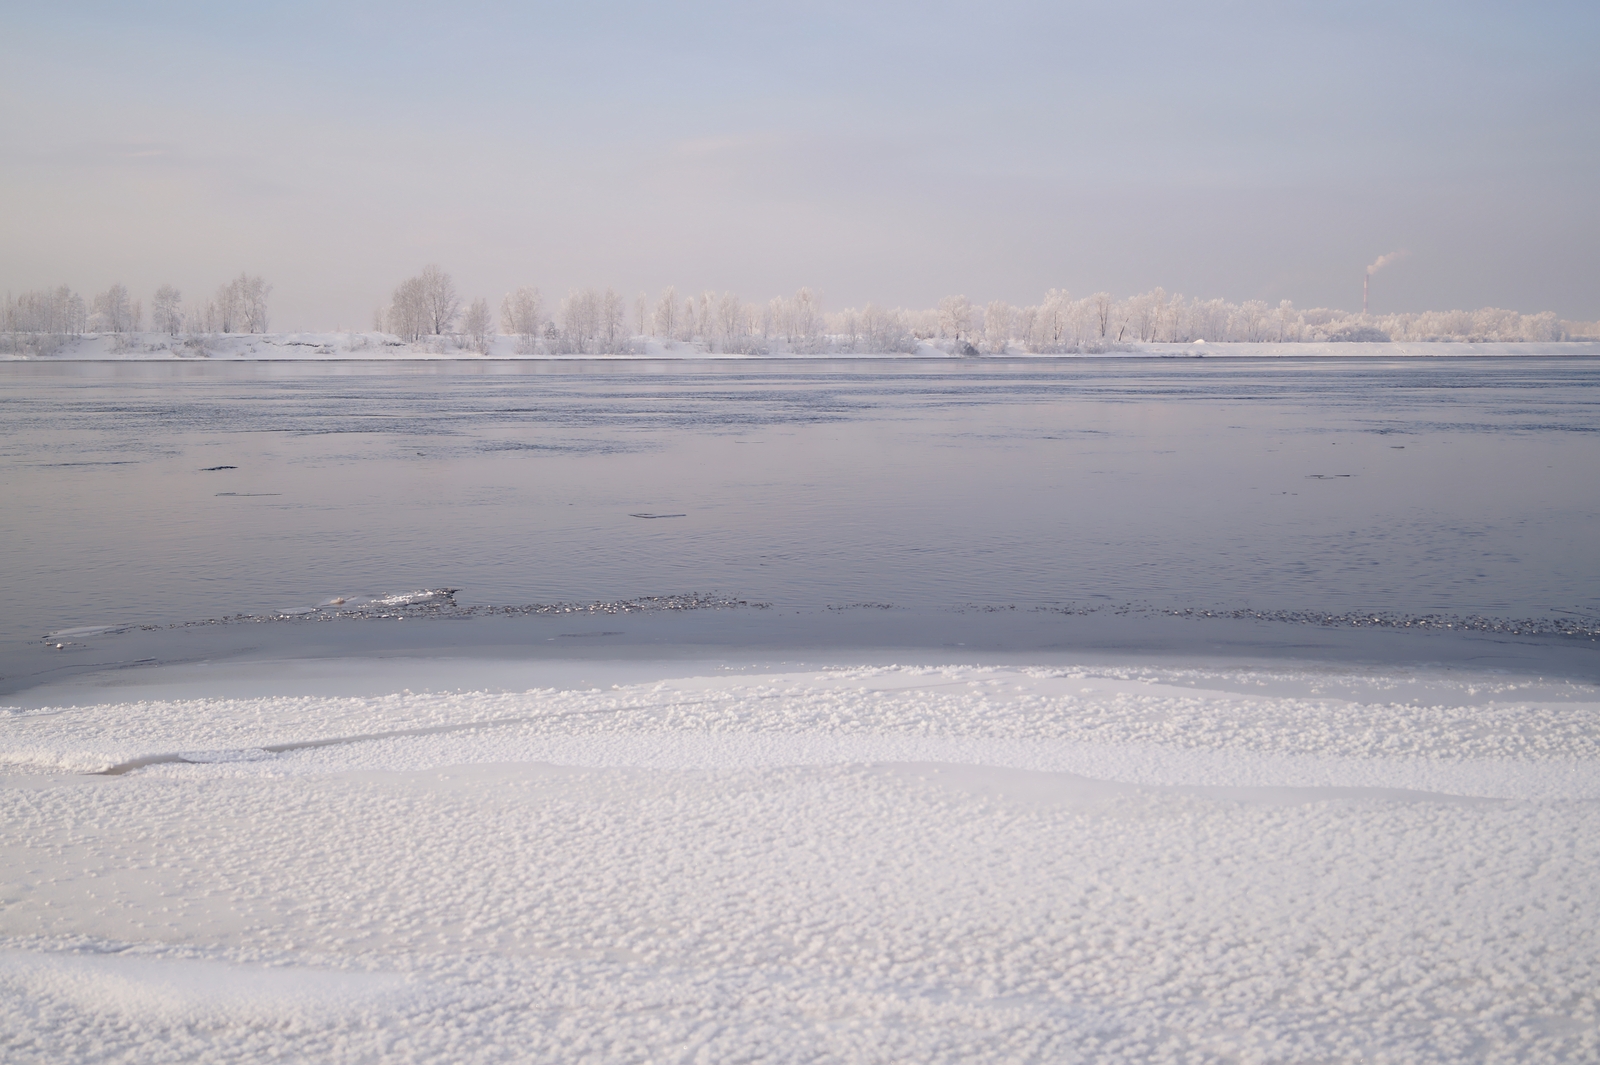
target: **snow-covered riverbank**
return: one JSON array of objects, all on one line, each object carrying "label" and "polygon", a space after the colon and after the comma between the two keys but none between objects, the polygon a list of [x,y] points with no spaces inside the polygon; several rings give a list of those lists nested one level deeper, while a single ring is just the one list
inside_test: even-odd
[{"label": "snow-covered riverbank", "polygon": [[772,353],[753,355],[719,353],[700,343],[677,342],[642,336],[629,342],[627,352],[612,354],[525,354],[515,337],[495,337],[484,354],[459,345],[452,337],[409,342],[389,334],[334,332],[320,333],[212,334],[178,337],[158,333],[88,334],[42,345],[48,354],[0,354],[0,360],[56,361],[89,360],[288,361],[328,360],[675,359],[900,359],[923,358],[982,360],[1001,357],[1055,359],[1123,357],[1348,357],[1562,355],[1600,355],[1600,342],[1492,343],[1437,342],[1339,343],[1132,343],[1113,345],[1105,351],[1038,355],[1014,347],[1001,356],[991,354],[963,356],[952,354],[952,342],[919,341],[915,353],[855,351],[838,344],[816,353],[794,353],[775,345]]},{"label": "snow-covered riverbank", "polygon": [[[1600,951],[1600,694],[1589,684],[1467,672],[1240,663],[1224,668],[1060,660],[1031,667],[967,665],[659,674],[575,683],[558,668],[530,666],[525,690],[402,692],[367,697],[164,698],[159,671],[91,706],[42,705],[6,714],[0,748],[6,856],[0,927],[0,1041],[8,1060],[257,1060],[276,1056],[350,1061],[677,1060],[1163,1061],[1244,1057],[1268,1060],[1581,1060],[1600,1050],[1593,964]],[[382,663],[350,664],[381,685]]]}]

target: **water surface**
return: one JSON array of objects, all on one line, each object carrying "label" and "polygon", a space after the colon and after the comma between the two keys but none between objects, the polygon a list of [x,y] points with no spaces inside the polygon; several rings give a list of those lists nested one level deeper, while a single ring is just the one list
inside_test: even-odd
[{"label": "water surface", "polygon": [[806,613],[870,603],[917,610],[1142,604],[1157,608],[1540,618],[1600,616],[1600,360],[1581,357],[1437,360],[1126,360],[802,363],[0,364],[0,529],[6,602],[0,638],[12,650],[63,629],[309,610],[330,600],[449,587],[461,604],[527,604],[714,592]]}]

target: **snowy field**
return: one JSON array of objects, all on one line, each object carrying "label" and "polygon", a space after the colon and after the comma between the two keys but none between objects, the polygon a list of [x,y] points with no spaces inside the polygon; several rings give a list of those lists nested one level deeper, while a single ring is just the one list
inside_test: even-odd
[{"label": "snowy field", "polygon": [[[494,337],[486,355],[464,349],[446,337],[410,343],[389,334],[334,332],[202,335],[194,337],[175,337],[159,333],[91,334],[67,342],[46,356],[0,353],[0,360],[27,361],[98,360],[282,361],[287,360],[414,360],[552,359],[556,360],[723,359],[952,358],[948,343],[919,342],[915,354],[838,350],[817,354],[781,354],[769,356],[715,353],[701,343],[662,341],[652,337],[634,338],[629,354],[519,354],[517,337]],[[1600,343],[1588,341],[1527,343],[1407,342],[1369,343],[1310,342],[1294,343],[1200,342],[1190,344],[1126,343],[1087,355],[1038,355],[1016,348],[1006,351],[1007,358],[1206,357],[1342,357],[1541,355],[1600,355]]]},{"label": "snowy field", "polygon": [[[655,681],[543,686],[531,666],[526,690],[407,692],[361,697],[164,698],[160,672],[101,705],[51,706],[47,690],[3,718],[4,871],[0,892],[0,1046],[7,1061],[329,1060],[350,1061],[1202,1061],[1583,1061],[1600,1054],[1600,693],[1593,684],[1451,670],[1349,668],[1283,663],[1206,668],[1151,662],[663,671]],[[382,670],[349,663],[377,691]]]}]

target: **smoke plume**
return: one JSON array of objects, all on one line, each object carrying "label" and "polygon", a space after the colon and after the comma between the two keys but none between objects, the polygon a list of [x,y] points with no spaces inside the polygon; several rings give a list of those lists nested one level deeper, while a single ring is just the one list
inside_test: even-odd
[{"label": "smoke plume", "polygon": [[1401,259],[1409,253],[1402,249],[1381,256],[1366,268],[1366,274],[1370,276],[1386,265]]}]

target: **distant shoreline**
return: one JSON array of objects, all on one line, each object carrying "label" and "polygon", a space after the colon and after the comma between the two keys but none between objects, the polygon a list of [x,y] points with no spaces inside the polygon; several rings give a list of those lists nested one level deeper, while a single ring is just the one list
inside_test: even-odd
[{"label": "distant shoreline", "polygon": [[21,362],[131,361],[174,362],[386,362],[393,361],[528,362],[707,360],[808,362],[862,360],[936,361],[970,363],[1006,360],[1077,360],[1097,358],[1355,358],[1527,356],[1600,356],[1600,341],[1520,342],[1406,341],[1384,342],[1220,342],[1119,344],[1102,351],[1037,353],[1014,349],[1001,354],[953,355],[930,341],[921,342],[915,352],[830,351],[813,353],[732,354],[706,351],[704,345],[635,337],[625,353],[518,354],[516,337],[497,337],[485,355],[456,346],[450,337],[410,343],[380,333],[284,333],[177,336],[147,332],[127,334],[89,334],[65,340],[49,354],[0,354],[0,361]]}]

